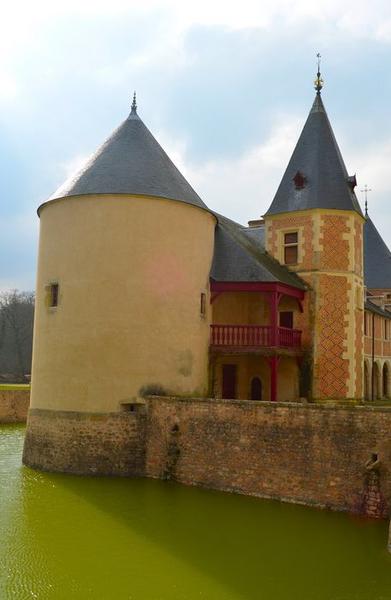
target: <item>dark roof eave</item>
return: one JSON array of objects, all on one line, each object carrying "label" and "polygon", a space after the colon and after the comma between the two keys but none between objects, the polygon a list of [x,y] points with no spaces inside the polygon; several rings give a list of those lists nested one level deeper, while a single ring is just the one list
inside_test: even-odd
[{"label": "dark roof eave", "polygon": [[367,310],[370,312],[375,313],[388,319],[391,319],[391,312],[378,306],[367,300],[366,299],[364,306],[365,306],[365,310]]},{"label": "dark roof eave", "polygon": [[95,193],[75,194],[71,194],[54,198],[51,198],[40,204],[37,210],[38,217],[40,215],[41,209],[50,204],[65,200],[69,198],[86,197],[90,196],[95,197],[97,196],[102,197],[135,197],[156,199],[160,199],[178,202],[182,204],[186,204],[207,212],[211,214],[217,221],[218,220],[216,214],[205,205],[205,206],[198,205],[178,198],[173,198],[162,195],[157,195],[127,192],[120,193]]},{"label": "dark roof eave", "polygon": [[[331,211],[347,212],[351,213],[352,211],[351,209],[334,207],[325,208],[315,207],[305,207],[298,210],[294,212],[301,212],[320,211],[324,212]],[[292,211],[287,210],[284,212],[270,212],[270,208],[267,212],[262,215],[262,219],[269,216],[274,216],[291,215]],[[366,219],[362,212],[354,211],[357,216],[361,217],[362,221],[365,223]]]}]

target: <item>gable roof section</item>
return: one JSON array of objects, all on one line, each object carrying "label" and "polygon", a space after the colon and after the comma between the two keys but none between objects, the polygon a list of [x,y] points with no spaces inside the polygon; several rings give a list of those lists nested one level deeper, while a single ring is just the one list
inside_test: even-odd
[{"label": "gable roof section", "polygon": [[214,254],[210,276],[214,281],[223,282],[280,282],[304,290],[308,288],[296,274],[291,272],[268,254],[260,240],[253,232],[249,235],[250,230],[220,215],[215,214],[218,220],[216,227]]},{"label": "gable roof section", "polygon": [[364,225],[364,232],[363,236],[364,244],[364,282],[368,289],[391,289],[391,253],[369,216],[368,216]]},{"label": "gable roof section", "polygon": [[367,310],[370,312],[377,314],[386,318],[391,319],[391,312],[386,309],[379,306],[370,300],[370,296],[366,299],[365,304],[365,310]]},{"label": "gable roof section", "polygon": [[51,196],[50,200],[70,196],[96,194],[125,194],[155,196],[181,201],[202,208],[207,209],[205,204],[179,171],[137,114],[136,109],[132,108],[130,115],[112,134],[89,160],[79,173],[74,177],[66,182]]},{"label": "gable roof section", "polygon": [[[310,112],[301,134],[272,203],[266,215],[317,208],[348,210],[353,210],[362,214],[358,201],[354,192],[348,182],[348,174],[324,106],[320,94],[317,94]],[[295,186],[294,179],[298,172],[305,178],[303,187]]]}]

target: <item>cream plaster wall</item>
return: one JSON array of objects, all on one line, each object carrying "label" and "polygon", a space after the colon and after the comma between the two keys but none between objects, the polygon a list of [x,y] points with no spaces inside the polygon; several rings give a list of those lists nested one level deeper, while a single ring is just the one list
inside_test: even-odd
[{"label": "cream plaster wall", "polygon": [[213,323],[216,324],[239,325],[269,325],[269,315],[270,311],[268,302],[261,293],[249,292],[224,292],[215,299],[212,305]]},{"label": "cream plaster wall", "polygon": [[[159,384],[172,394],[206,395],[208,390],[208,354],[210,313],[208,278],[213,254],[215,218],[207,211],[176,201],[146,197],[108,196],[73,197],[51,202],[42,207],[39,251],[31,400],[31,407],[83,411],[116,411],[121,403],[134,399],[142,386]],[[59,283],[59,305],[55,308],[48,308],[47,285]],[[207,312],[205,317],[200,316],[200,295],[203,291],[207,296]]]}]

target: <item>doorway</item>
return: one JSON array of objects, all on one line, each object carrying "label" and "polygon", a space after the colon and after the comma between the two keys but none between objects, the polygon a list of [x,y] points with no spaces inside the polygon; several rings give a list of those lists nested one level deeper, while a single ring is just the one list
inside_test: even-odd
[{"label": "doorway", "polygon": [[251,389],[250,396],[251,400],[256,400],[261,401],[262,399],[262,382],[260,378],[258,377],[254,377],[251,382]]},{"label": "doorway", "polygon": [[222,399],[236,399],[237,375],[237,365],[227,364],[222,365]]},{"label": "doorway", "polygon": [[293,312],[291,311],[281,311],[279,314],[279,323],[280,327],[289,328],[289,329],[293,329]]}]

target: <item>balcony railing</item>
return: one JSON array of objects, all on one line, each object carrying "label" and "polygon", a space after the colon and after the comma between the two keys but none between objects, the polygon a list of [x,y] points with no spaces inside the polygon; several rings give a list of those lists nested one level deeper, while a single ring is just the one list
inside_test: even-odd
[{"label": "balcony railing", "polygon": [[216,325],[211,325],[211,345],[215,347],[235,347],[239,348],[252,347],[273,347],[275,346],[287,348],[299,348],[301,345],[301,331],[294,329],[279,327],[274,332],[272,326],[244,325]]}]

